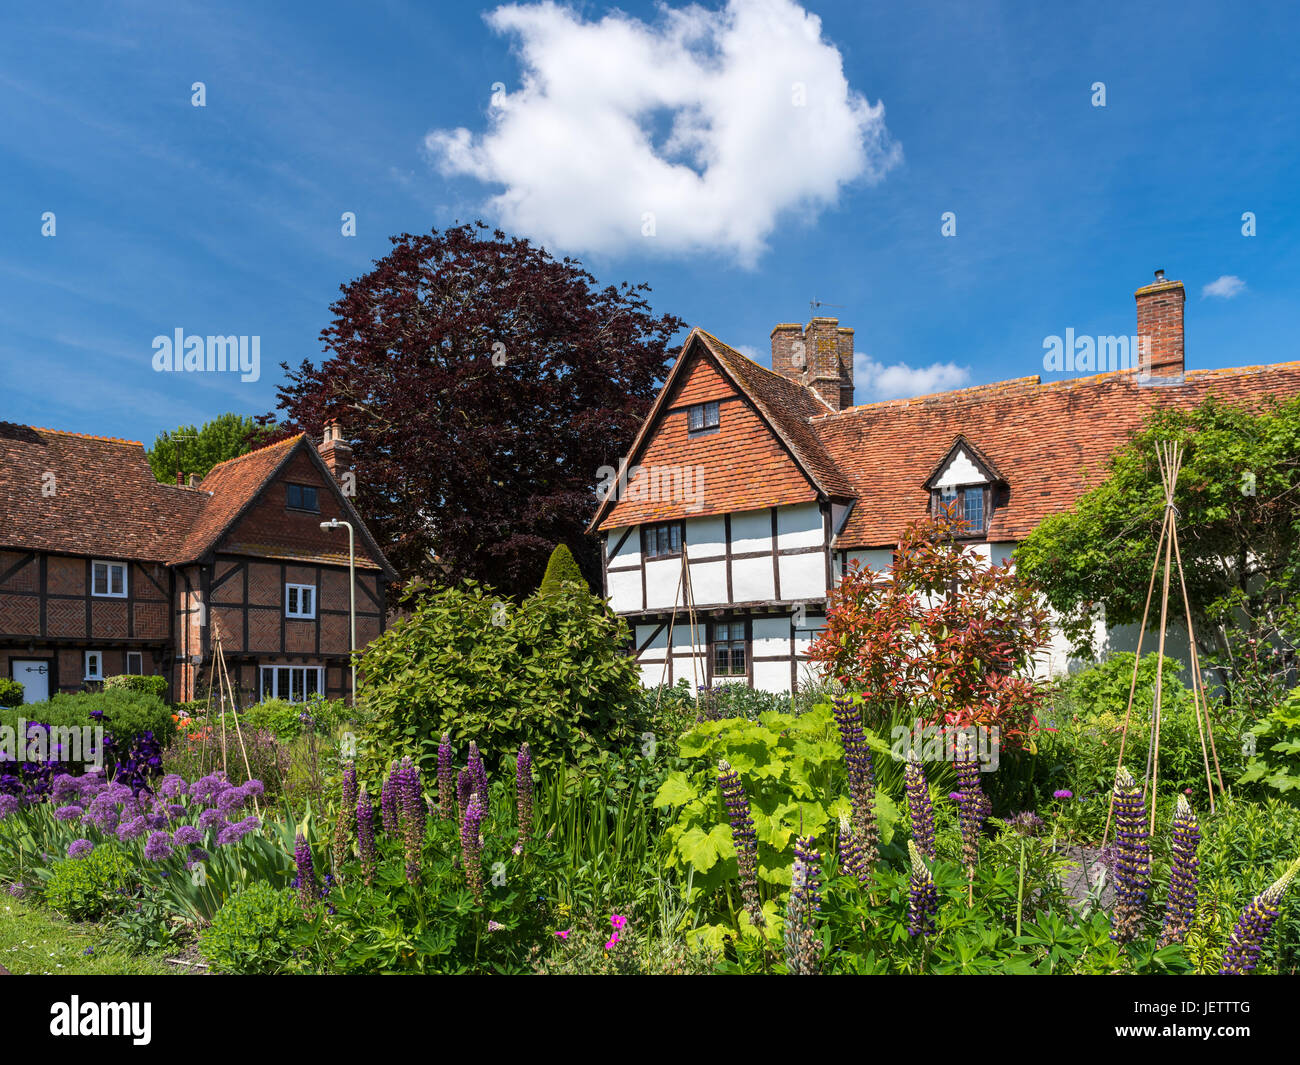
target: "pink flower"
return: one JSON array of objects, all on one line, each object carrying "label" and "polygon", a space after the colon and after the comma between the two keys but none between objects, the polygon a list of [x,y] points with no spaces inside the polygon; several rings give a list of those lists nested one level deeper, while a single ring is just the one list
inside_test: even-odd
[{"label": "pink flower", "polygon": [[1186,788],[1184,793],[1189,796],[1193,794],[1193,789],[1189,787],[1190,788]]},{"label": "pink flower", "polygon": [[616,931],[621,931],[625,926],[627,922],[627,917],[616,914],[611,914],[611,923]]},{"label": "pink flower", "polygon": [[571,929],[566,929],[568,930],[558,931],[554,933],[557,937],[563,940],[567,940],[568,936],[570,935]]},{"label": "pink flower", "polygon": [[613,948],[613,946],[619,942],[619,936],[616,930],[612,935],[611,939],[605,944],[605,950],[609,950]]}]

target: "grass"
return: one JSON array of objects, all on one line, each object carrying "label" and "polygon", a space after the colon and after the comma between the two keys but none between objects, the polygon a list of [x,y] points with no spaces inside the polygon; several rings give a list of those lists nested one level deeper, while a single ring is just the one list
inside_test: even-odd
[{"label": "grass", "polygon": [[0,965],[16,975],[54,974],[65,975],[125,975],[184,974],[188,970],[167,965],[159,957],[143,956],[135,957],[100,945],[101,935],[95,926],[66,922],[39,906],[26,901],[5,897],[0,903]]}]

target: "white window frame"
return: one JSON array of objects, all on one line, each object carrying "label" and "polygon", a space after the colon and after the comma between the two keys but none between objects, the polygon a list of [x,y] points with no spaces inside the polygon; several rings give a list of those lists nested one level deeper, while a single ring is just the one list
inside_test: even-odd
[{"label": "white window frame", "polygon": [[[316,585],[285,583],[285,616],[290,619],[316,619],[317,595]],[[303,591],[310,591],[310,611],[302,611]],[[297,592],[297,610],[292,610],[290,605],[291,591]]]},{"label": "white window frame", "polygon": [[[83,653],[83,680],[87,682],[99,682],[104,680],[104,670],[103,655],[101,651],[88,650]],[[93,658],[97,671],[96,675],[91,675],[91,662]]]},{"label": "white window frame", "polygon": [[[92,597],[111,598],[127,598],[129,593],[129,568],[127,563],[104,560],[92,560],[91,593]],[[96,591],[96,575],[95,571],[98,566],[106,566],[106,575],[105,592]],[[115,568],[121,571],[122,581],[122,590],[119,594],[112,591],[112,576]]]},{"label": "white window frame", "polygon": [[[306,677],[308,670],[316,674],[316,694],[325,695],[325,682],[324,667],[320,666],[279,664],[277,665],[263,665],[259,666],[258,691],[260,698],[279,698],[291,702],[306,702]],[[293,681],[292,672],[301,672],[303,697],[299,699],[292,698]],[[290,671],[288,692],[281,692],[279,684],[281,677],[280,670]],[[269,670],[271,675],[271,683],[270,692],[266,691],[266,675]]]},{"label": "white window frame", "polygon": [[[127,651],[125,658],[125,673],[128,675],[143,676],[143,653],[139,651]],[[131,667],[133,658],[139,660],[139,668],[137,672],[133,673]]]}]

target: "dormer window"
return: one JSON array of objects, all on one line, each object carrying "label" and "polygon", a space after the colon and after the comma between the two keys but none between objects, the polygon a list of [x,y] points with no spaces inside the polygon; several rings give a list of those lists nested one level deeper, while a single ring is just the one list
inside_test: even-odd
[{"label": "dormer window", "polygon": [[718,429],[720,425],[719,406],[718,400],[693,405],[688,408],[688,435],[692,436],[699,435]]},{"label": "dormer window", "polygon": [[967,538],[985,537],[988,533],[992,519],[996,488],[1005,490],[1008,482],[987,456],[962,436],[958,437],[931,472],[924,485],[930,494],[932,515],[936,517],[948,514],[964,522],[966,526],[957,535]]}]

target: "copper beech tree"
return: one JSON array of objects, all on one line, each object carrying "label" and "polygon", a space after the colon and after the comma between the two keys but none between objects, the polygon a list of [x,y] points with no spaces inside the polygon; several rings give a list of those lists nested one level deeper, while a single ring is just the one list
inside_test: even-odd
[{"label": "copper beech tree", "polygon": [[342,287],[331,325],[321,333],[326,357],[319,367],[305,360],[280,389],[280,406],[293,426],[315,433],[332,417],[339,419],[353,448],[357,505],[405,581],[474,578],[510,595],[533,592],[557,543],[579,544],[578,559],[589,577],[598,579],[599,564],[584,529],[595,508],[597,471],[624,455],[656,394],[656,382],[666,371],[668,342],[684,323],[674,316],[652,314],[644,285],[600,285],[575,259],[555,260],[544,250],[479,223],[391,238],[393,248],[368,274]]},{"label": "copper beech tree", "polygon": [[966,523],[947,514],[914,522],[900,539],[892,571],[880,572],[852,566],[828,597],[827,626],[810,649],[810,657],[852,692],[863,695],[865,724],[878,726],[916,718],[922,725],[999,726],[1001,742],[1014,749],[1030,741],[1042,693],[1029,677],[1035,655],[1050,637],[1048,618],[1039,594],[1015,575],[1008,562],[992,565],[959,539]]}]

